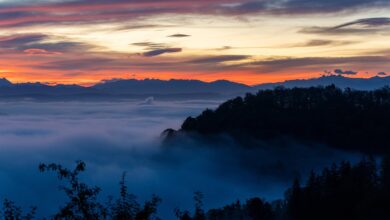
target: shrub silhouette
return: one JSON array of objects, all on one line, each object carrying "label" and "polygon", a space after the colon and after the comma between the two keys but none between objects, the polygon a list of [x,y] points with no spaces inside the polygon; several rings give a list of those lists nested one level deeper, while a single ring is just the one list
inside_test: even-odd
[{"label": "shrub silhouette", "polygon": [[69,200],[60,210],[54,217],[53,219],[59,220],[61,219],[88,220],[92,220],[105,219],[107,215],[107,211],[104,206],[97,201],[97,196],[101,189],[98,187],[91,187],[84,183],[80,181],[78,177],[81,172],[85,171],[86,166],[84,162],[78,161],[75,168],[71,170],[62,167],[62,165],[54,164],[40,164],[38,169],[42,172],[51,171],[55,172],[60,180],[65,180],[67,183],[67,185],[60,186],[60,191],[61,189],[65,193]]},{"label": "shrub silhouette", "polygon": [[180,220],[206,220],[206,217],[205,212],[203,209],[203,201],[204,195],[200,192],[198,191],[194,193],[194,197],[193,197],[195,204],[195,211],[192,217],[191,216],[190,212],[186,210],[185,211],[181,211],[178,209],[175,210],[176,217]]},{"label": "shrub silhouette", "polygon": [[15,203],[9,200],[5,199],[3,203],[3,207],[1,212],[0,215],[1,219],[8,220],[33,220],[35,217],[36,207],[32,207],[30,211],[28,213],[24,214],[21,207],[15,205]]},{"label": "shrub silhouette", "polygon": [[126,173],[123,173],[122,178],[120,182],[120,196],[115,202],[109,201],[108,207],[110,219],[117,220],[126,220],[124,219],[133,220],[147,220],[152,219],[153,215],[157,213],[157,207],[161,200],[160,198],[154,195],[151,200],[146,202],[141,208],[140,204],[136,201],[136,196],[132,194],[128,193],[127,187],[125,181]]},{"label": "shrub silhouette", "polygon": [[85,171],[86,167],[85,163],[81,161],[77,161],[74,169],[70,170],[58,164],[40,164],[38,169],[42,172],[52,171],[55,172],[60,180],[64,180],[68,184],[60,186],[60,189],[68,196],[68,201],[53,218],[55,220],[103,220],[107,219],[112,220],[152,220],[157,211],[157,206],[162,200],[156,196],[153,196],[150,201],[146,201],[142,207],[136,200],[136,198],[133,194],[129,194],[125,182],[125,172],[122,176],[120,183],[120,197],[114,201],[111,197],[105,206],[99,202],[98,195],[101,190],[99,187],[91,187],[79,180],[79,174]]}]

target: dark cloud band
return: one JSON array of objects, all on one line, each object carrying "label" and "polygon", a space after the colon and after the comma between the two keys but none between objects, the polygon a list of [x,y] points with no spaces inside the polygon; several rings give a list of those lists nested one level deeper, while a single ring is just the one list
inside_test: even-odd
[{"label": "dark cloud band", "polygon": [[[260,0],[256,1],[240,0],[204,0],[192,1],[166,0],[162,1],[152,0],[141,1],[129,0],[118,0],[110,1],[92,0],[58,1],[49,3],[45,1],[29,1],[23,1],[23,4],[0,4],[0,27],[16,27],[33,25],[48,24],[91,23],[99,23],[121,21],[134,19],[143,16],[150,16],[169,13],[172,14],[216,14],[230,16],[243,15],[256,13],[294,15],[307,14],[335,13],[360,9],[379,8],[390,7],[390,2],[386,0],[329,0],[325,1],[321,0]],[[363,24],[374,25],[389,21],[381,19],[366,21],[359,21]],[[175,34],[170,37],[187,37],[186,34]]]}]

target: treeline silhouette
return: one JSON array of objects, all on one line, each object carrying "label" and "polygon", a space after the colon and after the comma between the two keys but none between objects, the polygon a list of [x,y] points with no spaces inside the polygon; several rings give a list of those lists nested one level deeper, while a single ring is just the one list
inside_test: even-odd
[{"label": "treeline silhouette", "polygon": [[[388,87],[372,91],[357,91],[349,89],[341,90],[333,85],[325,87],[297,88],[290,89],[279,87],[272,90],[261,90],[256,94],[246,94],[244,98],[238,97],[222,104],[215,110],[206,109],[199,117],[188,117],[183,123],[179,132],[200,134],[204,136],[211,136],[217,134],[228,134],[242,140],[247,140],[251,138],[267,140],[284,136],[306,141],[325,144],[338,148],[352,150],[357,150],[367,153],[384,153],[389,151],[390,139],[388,135],[390,131],[390,88]],[[174,136],[173,130],[167,130],[166,135]]]},{"label": "treeline silhouette", "polygon": [[334,164],[330,167],[325,169],[319,174],[312,172],[306,183],[301,185],[298,179],[294,181],[292,187],[287,190],[285,194],[285,199],[271,202],[267,202],[259,198],[254,198],[247,200],[243,205],[238,201],[222,208],[205,211],[202,208],[201,196],[195,194],[195,211],[192,215],[189,211],[176,211],[179,220],[340,220],[367,220],[371,219],[380,220],[388,220],[390,217],[390,162],[389,158],[384,159],[380,167],[378,167],[376,161],[372,158],[367,158],[353,166],[348,162],[343,162],[338,165]]},{"label": "treeline silhouette", "polygon": [[[297,178],[290,188],[286,191],[284,199],[269,202],[257,197],[250,199],[243,203],[238,201],[217,209],[204,210],[203,199],[203,194],[199,192],[194,193],[195,208],[193,212],[176,209],[174,211],[178,220],[314,220],[335,220],[342,219],[365,220],[369,219],[382,220],[388,220],[390,216],[390,157],[384,158],[379,165],[372,157],[368,157],[353,165],[348,162],[342,162],[338,165],[334,164],[330,167],[324,169],[319,174],[313,171],[307,179],[306,184],[301,184]],[[49,217],[49,219],[60,220],[148,220],[157,219],[157,208],[162,199],[154,196],[142,205],[138,203],[135,196],[129,193],[125,181],[125,173],[119,183],[120,189],[120,195],[118,199],[111,198],[105,203],[101,203],[98,197],[101,188],[89,186],[79,180],[79,174],[85,170],[85,163],[79,161],[74,169],[70,170],[57,164],[42,164],[38,167],[42,172],[53,171],[57,174],[58,178],[66,183],[59,188],[67,195],[68,201],[62,205],[57,213]],[[0,219],[9,220],[34,220],[37,207],[32,207],[30,211],[24,213],[22,209],[9,200],[5,200],[0,214]]]},{"label": "treeline silhouette", "polygon": [[[137,202],[135,195],[129,193],[125,181],[125,172],[119,184],[120,187],[119,198],[115,199],[109,196],[107,203],[102,203],[98,198],[101,188],[94,186],[89,186],[85,183],[80,181],[79,174],[85,171],[86,165],[83,161],[78,161],[74,169],[72,170],[65,168],[61,165],[57,164],[40,164],[38,169],[42,172],[53,171],[57,174],[58,179],[65,181],[65,184],[58,188],[67,195],[68,200],[65,204],[61,206],[58,212],[48,218],[55,220],[148,220],[157,219],[156,214],[158,205],[161,201],[160,197],[154,196],[142,205]],[[24,213],[21,207],[15,205],[12,201],[4,200],[2,209],[0,213],[0,219],[7,220],[31,220],[35,219],[37,207],[32,207],[29,212]]]}]

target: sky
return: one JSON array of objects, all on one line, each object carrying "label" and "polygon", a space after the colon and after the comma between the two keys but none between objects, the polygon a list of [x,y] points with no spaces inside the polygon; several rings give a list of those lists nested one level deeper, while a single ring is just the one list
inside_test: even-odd
[{"label": "sky", "polygon": [[5,77],[14,82],[33,82],[38,81],[50,84],[72,84],[91,85],[105,79],[121,78],[196,79],[207,81],[226,79],[251,85],[292,79],[317,77],[326,73],[356,77],[386,76],[390,69],[390,1],[384,0],[209,0],[67,0],[0,0],[0,77]]}]

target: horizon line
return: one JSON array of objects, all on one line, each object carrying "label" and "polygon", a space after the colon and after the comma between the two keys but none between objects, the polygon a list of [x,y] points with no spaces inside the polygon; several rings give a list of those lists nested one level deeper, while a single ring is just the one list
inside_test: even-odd
[{"label": "horizon line", "polygon": [[9,81],[12,85],[29,84],[40,84],[48,86],[61,86],[59,85],[71,86],[73,85],[87,88],[95,86],[99,84],[110,82],[132,80],[140,81],[153,80],[163,81],[166,82],[175,80],[180,81],[197,81],[205,83],[212,83],[220,81],[225,81],[252,87],[260,85],[276,83],[283,83],[288,81],[299,80],[305,80],[318,79],[324,77],[330,77],[334,76],[352,79],[369,79],[378,77],[383,78],[390,77],[386,75],[382,76],[376,75],[377,76],[359,77],[355,77],[347,76],[340,74],[332,74],[328,75],[324,74],[318,77],[298,78],[287,80],[279,81],[271,82],[273,81],[268,82],[253,84],[249,84],[236,81],[232,80],[223,79],[223,78],[215,80],[208,81],[206,80],[186,78],[172,78],[168,79],[154,78],[140,78],[142,79],[136,78],[121,78],[103,79],[95,83],[80,84],[76,83],[56,83],[52,82],[34,81],[26,81],[14,82],[6,77],[0,77],[0,79]]}]

